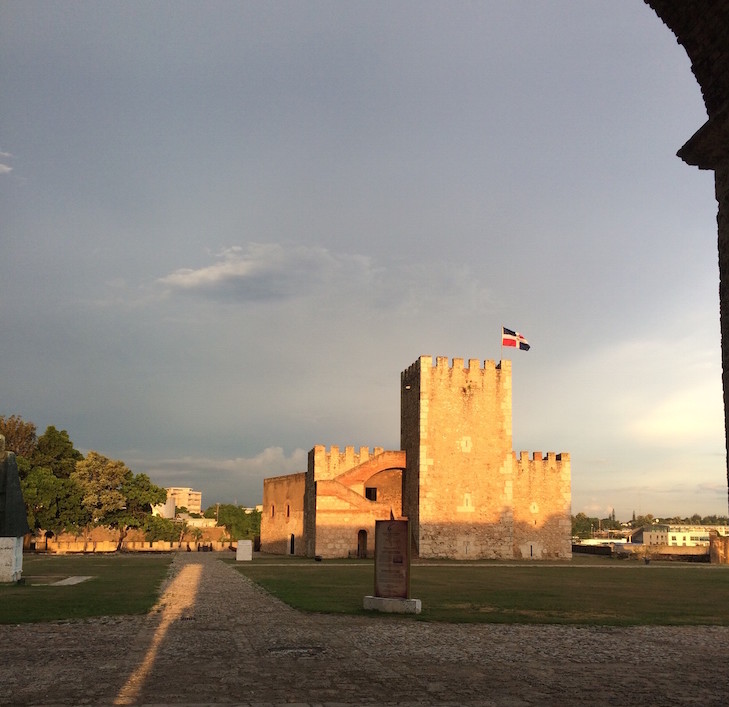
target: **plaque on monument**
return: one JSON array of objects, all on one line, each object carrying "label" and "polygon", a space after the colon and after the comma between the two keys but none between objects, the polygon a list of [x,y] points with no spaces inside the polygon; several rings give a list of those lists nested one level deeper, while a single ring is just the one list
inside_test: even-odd
[{"label": "plaque on monument", "polygon": [[375,597],[409,599],[410,562],[409,549],[410,551],[408,520],[377,520],[375,530]]},{"label": "plaque on monument", "polygon": [[252,540],[246,539],[239,539],[237,543],[236,554],[236,561],[251,561],[253,556],[253,544]]}]

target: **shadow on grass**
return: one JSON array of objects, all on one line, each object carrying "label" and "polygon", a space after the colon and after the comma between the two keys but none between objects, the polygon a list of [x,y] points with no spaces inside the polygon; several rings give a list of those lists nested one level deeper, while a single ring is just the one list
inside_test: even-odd
[{"label": "shadow on grass", "polygon": [[[729,604],[726,599],[729,582],[729,567],[666,562],[650,564],[590,557],[568,562],[541,563],[527,562],[414,562],[411,568],[411,596],[422,600],[423,612],[413,620],[471,623],[573,624],[622,626],[633,625],[729,625]],[[316,562],[302,558],[275,558],[262,556],[249,563],[232,563],[237,570],[289,605],[302,611],[364,615],[362,600],[365,594],[373,594],[374,566],[372,561],[350,560]]]}]

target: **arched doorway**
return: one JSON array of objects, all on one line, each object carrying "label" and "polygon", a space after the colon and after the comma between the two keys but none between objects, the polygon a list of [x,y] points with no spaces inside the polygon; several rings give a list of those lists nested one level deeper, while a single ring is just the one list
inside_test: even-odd
[{"label": "arched doorway", "polygon": [[358,533],[357,556],[358,559],[367,559],[367,530],[361,529]]}]

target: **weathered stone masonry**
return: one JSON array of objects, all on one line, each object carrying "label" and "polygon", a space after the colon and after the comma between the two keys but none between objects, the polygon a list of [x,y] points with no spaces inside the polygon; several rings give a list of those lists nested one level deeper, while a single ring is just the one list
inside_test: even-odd
[{"label": "weathered stone masonry", "polygon": [[498,558],[571,558],[571,474],[568,454],[514,453],[512,449],[512,411],[511,362],[469,360],[467,367],[462,359],[437,358],[435,366],[430,356],[422,356],[401,374],[401,451],[346,447],[344,451],[317,446],[310,450],[307,473],[265,480],[262,525],[262,549],[266,552],[328,557],[366,556],[372,552],[375,520],[404,515],[410,519],[414,550],[420,557],[467,559]]},{"label": "weathered stone masonry", "polygon": [[[725,420],[725,443],[729,450],[729,426],[726,421],[729,408],[729,2],[722,0],[645,0],[648,4],[671,30],[685,50],[691,62],[691,69],[700,87],[708,115],[707,121],[678,152],[678,156],[689,164],[715,173],[715,186],[718,209],[717,221],[720,286],[720,317]],[[729,483],[729,458],[727,464],[727,479]]]},{"label": "weathered stone masonry", "polygon": [[403,513],[410,519],[415,547],[420,557],[471,559],[494,558],[571,558],[571,477],[569,455],[549,453],[544,459],[539,451],[530,458],[523,451],[518,459],[512,450],[512,402],[511,361],[486,361],[482,368],[479,360],[454,359],[451,366],[445,357],[438,357],[434,367],[431,356],[423,356],[401,374],[401,444],[407,459],[403,499]]}]

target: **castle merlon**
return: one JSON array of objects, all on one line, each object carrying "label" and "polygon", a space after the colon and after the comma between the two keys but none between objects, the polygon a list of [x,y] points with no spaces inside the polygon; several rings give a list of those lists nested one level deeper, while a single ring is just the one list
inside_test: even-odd
[{"label": "castle merlon", "polygon": [[[565,452],[558,453],[554,452],[549,452],[545,455],[540,451],[532,452],[532,459],[529,458],[529,452],[525,451],[520,451],[518,455],[518,460],[522,463],[530,461],[540,461],[544,462],[555,461],[570,462],[570,457],[569,453]],[[516,451],[513,456],[517,456]]]},{"label": "castle merlon", "polygon": [[317,454],[324,453],[328,459],[338,459],[343,462],[356,460],[365,461],[384,452],[384,447],[380,447],[376,446],[372,448],[365,446],[357,448],[353,446],[346,446],[342,449],[337,445],[332,445],[329,449],[324,445],[315,445],[311,451]]}]

